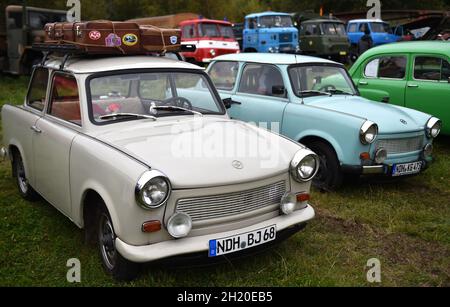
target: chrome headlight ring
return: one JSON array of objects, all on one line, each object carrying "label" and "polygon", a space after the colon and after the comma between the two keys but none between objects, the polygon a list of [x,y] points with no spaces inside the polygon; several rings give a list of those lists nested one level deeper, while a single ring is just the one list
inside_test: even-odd
[{"label": "chrome headlight ring", "polygon": [[[146,172],[141,176],[136,185],[135,190],[135,197],[137,202],[143,209],[147,210],[156,209],[164,205],[170,197],[172,190],[171,184],[169,180],[166,175],[159,171],[155,170],[151,170]],[[155,201],[152,203],[152,198],[160,198]]]},{"label": "chrome headlight ring", "polygon": [[440,133],[442,126],[442,121],[435,117],[433,117],[429,119],[426,125],[426,134],[428,138],[436,138]]},{"label": "chrome headlight ring", "polygon": [[360,140],[363,145],[369,145],[374,143],[378,136],[379,128],[378,130],[378,125],[373,122],[369,121],[366,121],[362,126],[360,130]]},{"label": "chrome headlight ring", "polygon": [[312,180],[316,175],[319,170],[320,161],[318,157],[315,153],[311,151],[306,149],[302,149],[296,153],[290,165],[290,172],[293,178],[298,182],[304,183]]}]

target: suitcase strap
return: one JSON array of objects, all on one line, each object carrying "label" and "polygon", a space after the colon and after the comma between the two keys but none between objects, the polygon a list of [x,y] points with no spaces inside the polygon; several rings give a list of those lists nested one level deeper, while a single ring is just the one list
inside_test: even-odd
[{"label": "suitcase strap", "polygon": [[155,29],[159,31],[161,35],[161,39],[163,44],[163,53],[164,55],[167,51],[167,47],[165,41],[164,34],[161,28],[155,26],[149,25],[146,25],[141,27],[144,27],[151,28]]}]

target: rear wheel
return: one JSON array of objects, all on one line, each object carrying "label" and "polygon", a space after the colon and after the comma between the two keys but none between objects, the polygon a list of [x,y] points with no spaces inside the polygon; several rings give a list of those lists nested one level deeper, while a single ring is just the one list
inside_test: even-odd
[{"label": "rear wheel", "polygon": [[121,256],[115,246],[116,236],[111,218],[106,209],[100,207],[98,218],[98,245],[103,266],[107,272],[117,280],[122,281],[130,281],[136,278],[139,272],[139,264],[131,262]]},{"label": "rear wheel", "polygon": [[21,155],[18,153],[13,154],[13,163],[12,161],[13,172],[16,178],[16,183],[20,194],[25,200],[30,201],[35,201],[39,199],[39,196],[35,190],[30,185],[26,175],[25,169]]},{"label": "rear wheel", "polygon": [[333,148],[329,145],[324,142],[320,141],[314,141],[306,145],[319,156],[320,164],[320,168],[316,176],[313,181],[313,184],[318,188],[323,190],[330,191],[335,189],[342,185],[343,178],[343,174],[342,174],[339,161]]}]

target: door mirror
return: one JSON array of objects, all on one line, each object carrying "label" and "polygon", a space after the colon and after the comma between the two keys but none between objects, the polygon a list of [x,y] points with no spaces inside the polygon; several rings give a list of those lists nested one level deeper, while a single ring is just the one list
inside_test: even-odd
[{"label": "door mirror", "polygon": [[450,83],[450,76],[448,79],[448,83]]},{"label": "door mirror", "polygon": [[232,106],[233,105],[241,105],[241,103],[236,101],[234,101],[230,98],[227,98],[222,100],[226,108],[226,109],[230,109]]},{"label": "door mirror", "polygon": [[284,86],[282,85],[276,85],[278,86],[273,86],[272,89],[272,94],[277,96],[284,95],[285,95],[286,90]]},{"label": "door mirror", "polygon": [[384,103],[389,103],[390,101],[390,97],[385,97],[383,98],[382,98],[381,102]]}]

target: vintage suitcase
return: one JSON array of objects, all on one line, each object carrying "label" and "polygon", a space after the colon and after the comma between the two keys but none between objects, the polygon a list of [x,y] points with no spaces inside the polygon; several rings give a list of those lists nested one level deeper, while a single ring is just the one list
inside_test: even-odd
[{"label": "vintage suitcase", "polygon": [[143,54],[151,52],[178,51],[181,46],[181,34],[180,30],[172,29],[163,29],[149,25],[145,26],[140,26],[133,22],[121,22],[101,21],[77,22],[50,23],[45,26],[46,39],[45,37],[45,43],[52,44],[67,44],[76,45],[79,49],[92,54]]}]

